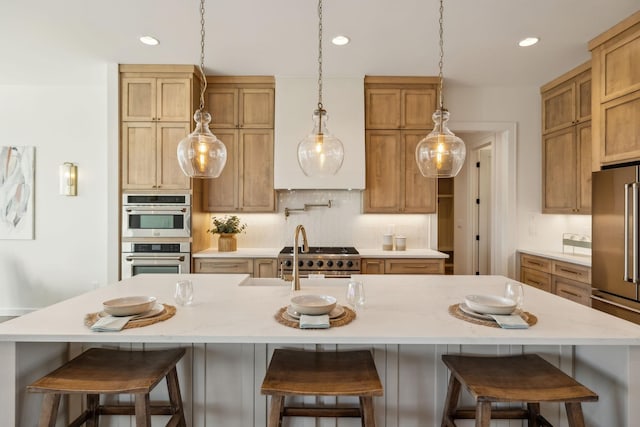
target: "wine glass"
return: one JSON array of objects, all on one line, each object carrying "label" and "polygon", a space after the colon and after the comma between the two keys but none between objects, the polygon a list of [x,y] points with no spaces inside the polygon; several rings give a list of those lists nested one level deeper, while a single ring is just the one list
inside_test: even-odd
[{"label": "wine glass", "polygon": [[364,308],[365,302],[365,296],[364,291],[363,282],[354,280],[350,280],[347,287],[346,298],[349,305],[354,309]]},{"label": "wine glass", "polygon": [[523,285],[519,283],[515,282],[506,282],[504,292],[504,297],[513,300],[516,304],[516,311],[521,311],[524,299],[524,294]]}]

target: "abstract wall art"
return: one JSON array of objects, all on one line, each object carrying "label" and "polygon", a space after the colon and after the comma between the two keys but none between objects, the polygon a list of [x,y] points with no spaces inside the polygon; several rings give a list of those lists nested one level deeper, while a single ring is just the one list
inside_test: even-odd
[{"label": "abstract wall art", "polygon": [[34,239],[34,206],[35,146],[0,146],[0,239]]}]

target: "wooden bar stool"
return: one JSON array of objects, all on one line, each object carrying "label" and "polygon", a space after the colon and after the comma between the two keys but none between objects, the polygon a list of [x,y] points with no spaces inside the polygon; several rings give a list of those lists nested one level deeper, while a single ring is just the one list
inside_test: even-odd
[{"label": "wooden bar stool", "polygon": [[[320,352],[312,352],[296,350],[276,349],[271,360],[261,387],[262,394],[271,395],[271,406],[268,421],[268,427],[280,427],[284,416],[319,417],[361,417],[363,427],[375,427],[373,404],[373,396],[383,396],[383,389],[370,351]],[[285,406],[285,396],[304,396],[302,395],[325,396],[359,396],[359,406],[355,407],[312,406],[308,407]]]},{"label": "wooden bar stool", "polygon": [[[185,348],[157,351],[126,351],[97,348],[92,348],[28,386],[27,391],[45,393],[38,427],[55,427],[61,395],[78,394],[86,395],[86,410],[68,426],[80,426],[85,423],[90,427],[98,427],[100,415],[135,415],[135,427],[151,427],[151,415],[173,415],[166,426],[186,427],[176,367],[177,363],[185,353]],[[170,401],[169,405],[152,405],[148,393],[165,377]],[[128,405],[100,405],[100,394],[108,395],[121,394],[135,394],[135,403]]]},{"label": "wooden bar stool", "polygon": [[[570,427],[584,427],[584,419],[580,402],[598,401],[598,395],[540,357],[534,354],[513,356],[495,357],[452,355],[443,355],[442,359],[451,372],[442,420],[442,427],[455,427],[455,419],[476,419],[476,427],[489,427],[491,419],[527,419],[529,427],[552,426],[540,413],[540,402],[564,402]],[[460,391],[463,384],[476,400],[476,409],[457,408]],[[527,404],[527,409],[491,409],[492,402],[522,402]]]}]

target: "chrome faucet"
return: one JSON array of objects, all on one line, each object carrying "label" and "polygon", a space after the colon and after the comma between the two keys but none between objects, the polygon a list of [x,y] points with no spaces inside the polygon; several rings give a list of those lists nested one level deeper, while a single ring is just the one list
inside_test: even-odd
[{"label": "chrome faucet", "polygon": [[303,247],[301,251],[303,253],[309,252],[309,248],[305,228],[301,224],[296,227],[294,235],[293,258],[293,269],[292,273],[293,277],[292,282],[292,290],[295,291],[300,290],[299,268],[298,261],[299,233],[302,232],[303,243]]}]

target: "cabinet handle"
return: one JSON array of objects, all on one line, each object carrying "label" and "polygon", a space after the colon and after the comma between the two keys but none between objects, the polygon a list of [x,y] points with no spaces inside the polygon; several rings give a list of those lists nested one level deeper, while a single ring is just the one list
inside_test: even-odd
[{"label": "cabinet handle", "polygon": [[559,268],[558,270],[563,272],[578,276],[579,276],[583,275],[579,272],[571,270],[564,268]]},{"label": "cabinet handle", "polygon": [[570,295],[574,297],[578,298],[581,296],[573,292],[562,289],[561,288],[560,292],[566,294]]},{"label": "cabinet handle", "polygon": [[533,261],[528,261],[529,264],[541,267],[543,266],[543,264],[539,262]]},{"label": "cabinet handle", "polygon": [[215,263],[210,265],[213,267],[228,268],[238,268],[242,266],[239,264],[227,264],[219,263]]},{"label": "cabinet handle", "polygon": [[528,280],[528,283],[532,284],[532,285],[541,287],[543,286],[542,283],[538,282],[539,281]]}]

